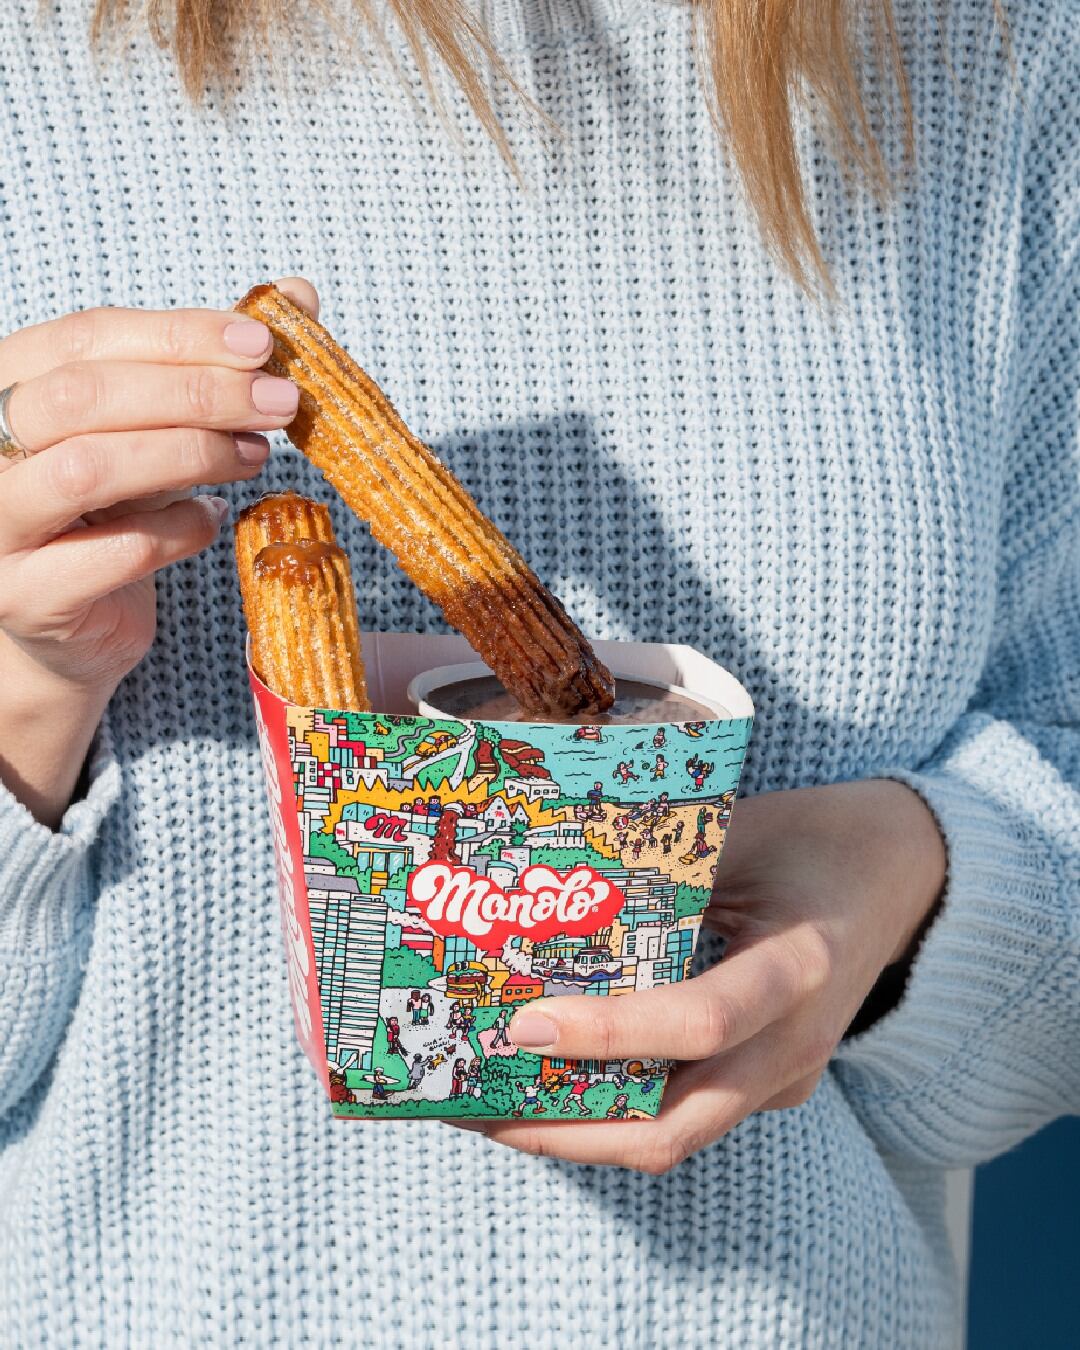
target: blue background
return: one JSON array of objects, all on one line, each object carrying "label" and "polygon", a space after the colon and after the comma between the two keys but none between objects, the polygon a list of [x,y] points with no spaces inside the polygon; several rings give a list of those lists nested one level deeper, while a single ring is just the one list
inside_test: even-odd
[{"label": "blue background", "polygon": [[972,1255],[970,1272],[968,1350],[1076,1350],[1080,1345],[1080,1118],[1069,1118],[1053,1125],[1011,1152],[976,1171]]}]

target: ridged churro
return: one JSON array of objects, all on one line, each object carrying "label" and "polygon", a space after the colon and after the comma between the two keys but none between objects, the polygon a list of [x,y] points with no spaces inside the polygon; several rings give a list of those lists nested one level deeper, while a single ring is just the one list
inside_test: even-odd
[{"label": "ridged churro", "polygon": [[252,666],[268,688],[294,704],[355,711],[370,711],[362,660],[355,598],[347,556],[337,545],[319,540],[270,543],[257,554],[251,574],[251,600],[246,612],[251,635]]},{"label": "ridged churro", "polygon": [[259,552],[271,543],[286,543],[304,539],[336,543],[328,509],[325,505],[291,491],[265,494],[247,506],[237,516],[234,527],[235,557],[245,612],[249,609],[254,561]]},{"label": "ridged churro", "polygon": [[236,309],[269,326],[275,342],[267,370],[292,379],[300,389],[299,411],[285,433],[334,486],[354,512],[369,524],[373,537],[392,551],[404,571],[468,640],[522,707],[537,715],[559,717],[611,706],[615,681],[571,619],[497,527],[485,517],[459,481],[408,428],[377,385],[333,339],[327,331],[273,286],[260,284],[247,294]]}]

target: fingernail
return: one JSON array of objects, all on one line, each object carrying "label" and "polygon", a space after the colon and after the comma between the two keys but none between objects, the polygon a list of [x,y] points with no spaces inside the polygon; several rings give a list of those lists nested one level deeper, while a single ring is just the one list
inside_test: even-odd
[{"label": "fingernail", "polygon": [[229,511],[229,505],[225,498],[215,496],[207,496],[202,498],[215,514],[219,522],[223,522]]},{"label": "fingernail", "polygon": [[295,413],[298,405],[299,391],[296,385],[288,380],[270,376],[260,376],[253,381],[251,389],[251,399],[256,410],[266,415],[279,416],[288,416]]},{"label": "fingernail", "polygon": [[231,323],[224,329],[223,340],[229,351],[236,355],[247,358],[254,358],[268,352],[271,341],[270,331],[266,325],[257,321],[247,319]]},{"label": "fingernail", "polygon": [[542,1014],[536,1012],[522,1011],[514,1015],[508,1029],[510,1037],[515,1044],[524,1048],[540,1048],[554,1045],[558,1032],[557,1024]]},{"label": "fingernail", "polygon": [[244,464],[251,467],[263,465],[268,457],[270,452],[269,440],[265,436],[255,433],[234,433],[234,440],[238,459]]}]

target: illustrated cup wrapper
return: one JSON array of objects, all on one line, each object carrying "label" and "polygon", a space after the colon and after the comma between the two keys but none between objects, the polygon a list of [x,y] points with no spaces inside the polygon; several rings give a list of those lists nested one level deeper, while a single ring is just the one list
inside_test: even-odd
[{"label": "illustrated cup wrapper", "polygon": [[478,661],[460,636],[365,633],[362,640],[372,714],[300,707],[275,696],[249,668],[272,823],[290,991],[298,1037],[329,1096],[335,1117],[625,1119],[657,1114],[669,1065],[661,1061],[568,1061],[515,1049],[506,1032],[515,1009],[537,998],[574,994],[607,998],[687,979],[754,719],[751,699],[733,676],[690,647],[597,641],[596,654],[620,676],[681,686],[722,714],[702,722],[590,726],[420,717],[407,697],[409,682],[432,668]]}]

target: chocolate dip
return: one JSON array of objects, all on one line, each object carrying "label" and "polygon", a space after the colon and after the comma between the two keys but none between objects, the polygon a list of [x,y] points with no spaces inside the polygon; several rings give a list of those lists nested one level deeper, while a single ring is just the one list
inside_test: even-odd
[{"label": "chocolate dip", "polygon": [[555,719],[526,713],[494,676],[483,676],[458,681],[430,690],[424,701],[447,717],[471,721],[548,722],[555,720],[561,723],[587,725],[671,723],[714,720],[719,716],[716,710],[694,701],[682,693],[667,690],[645,682],[617,679],[615,703],[604,713],[587,713]]}]

